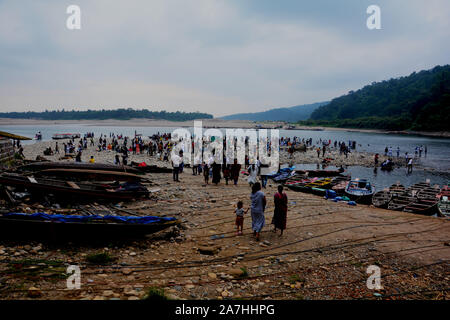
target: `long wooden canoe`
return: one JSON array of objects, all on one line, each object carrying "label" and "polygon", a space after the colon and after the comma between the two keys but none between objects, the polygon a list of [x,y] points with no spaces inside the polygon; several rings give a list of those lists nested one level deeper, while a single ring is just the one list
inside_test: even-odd
[{"label": "long wooden canoe", "polygon": [[66,218],[68,219],[53,219],[52,215],[48,215],[41,213],[31,215],[29,214],[14,213],[8,214],[0,215],[0,238],[11,240],[21,239],[40,240],[63,241],[80,242],[89,241],[89,243],[96,242],[108,242],[116,239],[137,238],[166,229],[167,228],[179,224],[179,221],[174,218],[151,217],[134,217],[94,216],[90,217],[73,215]]},{"label": "long wooden canoe", "polygon": [[81,181],[79,180],[88,181],[122,181],[137,182],[142,181],[146,178],[131,173],[125,172],[97,170],[75,169],[44,169],[46,170],[39,171],[35,173],[35,176],[40,177],[55,177],[60,179]]},{"label": "long wooden canoe", "polygon": [[26,189],[28,192],[36,194],[54,194],[59,196],[63,200],[69,200],[73,197],[84,199],[103,199],[116,201],[129,200],[149,195],[149,191],[143,186],[139,184],[124,184],[116,186],[112,185],[102,185],[86,183],[76,183],[71,181],[67,181],[25,176],[9,173],[0,174],[0,184],[15,187],[19,189]]},{"label": "long wooden canoe", "polygon": [[34,172],[39,171],[50,169],[68,169],[91,170],[98,170],[109,171],[124,172],[136,174],[143,174],[143,172],[135,168],[129,166],[117,165],[101,163],[89,163],[67,162],[36,162],[27,164],[18,168],[18,170],[25,171],[30,171]]}]

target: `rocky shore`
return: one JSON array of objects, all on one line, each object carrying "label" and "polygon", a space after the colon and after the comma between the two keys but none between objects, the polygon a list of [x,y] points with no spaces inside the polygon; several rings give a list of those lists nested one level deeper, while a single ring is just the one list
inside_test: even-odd
[{"label": "rocky shore", "polygon": [[[331,159],[327,164],[333,166],[358,166],[373,167],[374,163],[374,154],[366,152],[354,151],[348,153],[347,158],[344,154],[340,154],[338,150],[331,148],[326,151],[325,158]],[[319,158],[317,152],[312,148],[308,148],[306,152],[295,151],[292,159],[285,148],[281,148],[280,155],[280,161],[281,165],[310,164],[322,164],[324,158],[321,151]],[[43,152],[48,146],[55,150],[56,141],[44,141],[24,146],[24,154],[27,159],[36,159],[37,155],[52,161],[59,161],[64,155],[62,148],[62,142],[58,142],[60,153],[49,156],[44,155]],[[88,162],[91,156],[94,156],[96,162],[113,164],[115,153],[114,151],[97,151],[97,146],[91,146],[88,142],[88,148],[82,152],[82,161]],[[156,156],[151,157],[145,154],[137,154],[129,153],[129,162],[133,161],[138,162],[145,162],[162,166],[169,166],[169,162],[162,161]],[[380,153],[379,164],[388,158]],[[399,165],[403,165],[404,160],[400,158]],[[415,166],[420,165],[420,163],[416,163]],[[74,161],[72,160],[64,160],[67,161]]]}]

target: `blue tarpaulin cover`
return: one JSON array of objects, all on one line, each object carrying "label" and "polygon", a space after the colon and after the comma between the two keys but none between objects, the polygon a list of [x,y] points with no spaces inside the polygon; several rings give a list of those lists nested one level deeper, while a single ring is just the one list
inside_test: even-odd
[{"label": "blue tarpaulin cover", "polygon": [[107,222],[125,223],[132,224],[147,224],[160,222],[173,221],[177,219],[170,217],[144,216],[143,217],[125,216],[116,216],[108,215],[104,216],[96,215],[87,216],[71,215],[50,214],[42,213],[35,213],[31,214],[21,213],[8,213],[2,216],[7,217],[28,218],[34,220],[48,221],[69,222],[88,222],[94,220],[99,220]]}]

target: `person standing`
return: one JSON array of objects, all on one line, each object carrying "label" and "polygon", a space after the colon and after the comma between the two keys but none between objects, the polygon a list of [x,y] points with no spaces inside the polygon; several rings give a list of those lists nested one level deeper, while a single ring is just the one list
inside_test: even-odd
[{"label": "person standing", "polygon": [[275,204],[274,214],[272,222],[273,225],[274,223],[274,231],[275,233],[278,228],[279,230],[280,228],[281,232],[280,236],[284,235],[283,234],[284,229],[286,229],[287,215],[288,206],[287,208],[288,201],[287,196],[283,191],[283,186],[279,184],[278,188],[278,192],[274,194],[274,206]]},{"label": "person standing", "polygon": [[266,199],[264,194],[261,190],[261,184],[258,182],[252,186],[252,193],[250,197],[251,201],[251,209],[252,225],[252,229],[256,238],[256,242],[260,240],[260,235],[261,231],[265,224],[264,212],[266,205]]},{"label": "person standing", "polygon": [[203,164],[203,172],[205,184],[208,185],[209,183],[209,170],[208,163],[207,165],[204,161]]},{"label": "person standing", "polygon": [[76,156],[75,161],[77,162],[81,162],[81,158],[82,154],[81,150],[79,150]]},{"label": "person standing", "polygon": [[241,168],[241,165],[237,163],[237,159],[234,159],[234,162],[232,166],[231,167],[231,178],[233,179],[234,183],[234,185],[237,185]]},{"label": "person standing", "polygon": [[180,157],[178,156],[179,155],[173,154],[171,158],[173,169],[173,181],[179,182],[179,168],[181,161]]},{"label": "person standing", "polygon": [[255,164],[253,164],[249,167],[248,171],[249,175],[248,180],[248,182],[250,186],[254,185],[256,183],[257,175],[258,170],[257,169]]},{"label": "person standing", "polygon": [[407,168],[407,172],[408,174],[412,173],[413,162],[413,158],[410,158],[408,162]]},{"label": "person standing", "polygon": [[221,177],[221,165],[215,162],[214,162],[212,166],[212,181],[215,185],[219,185],[217,184],[220,183]]}]

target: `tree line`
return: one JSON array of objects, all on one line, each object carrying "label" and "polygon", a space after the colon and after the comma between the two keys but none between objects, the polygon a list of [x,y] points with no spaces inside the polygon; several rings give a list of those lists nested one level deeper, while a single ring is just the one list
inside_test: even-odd
[{"label": "tree line", "polygon": [[99,110],[76,111],[76,110],[67,111],[63,109],[62,110],[38,112],[16,112],[0,113],[0,118],[25,119],[52,120],[106,120],[110,119],[119,120],[127,120],[137,118],[176,121],[186,121],[198,119],[211,119],[214,117],[210,114],[197,112],[181,112],[151,111],[147,109],[136,110],[131,108],[123,109],[107,110],[103,109]]}]

